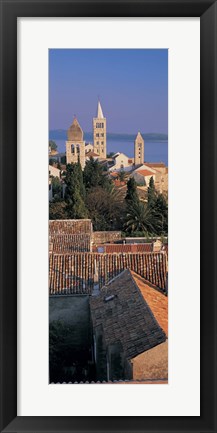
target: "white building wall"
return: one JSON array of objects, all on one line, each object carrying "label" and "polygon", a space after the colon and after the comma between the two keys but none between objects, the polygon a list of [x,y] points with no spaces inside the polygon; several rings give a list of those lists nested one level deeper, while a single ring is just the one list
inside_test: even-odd
[{"label": "white building wall", "polygon": [[52,176],[60,178],[60,170],[57,168],[51,165],[49,165],[49,176]]}]

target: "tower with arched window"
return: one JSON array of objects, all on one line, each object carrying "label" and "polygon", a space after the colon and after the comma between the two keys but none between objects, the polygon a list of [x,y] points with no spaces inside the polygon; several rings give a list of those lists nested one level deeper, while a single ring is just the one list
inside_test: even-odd
[{"label": "tower with arched window", "polygon": [[98,154],[100,158],[106,158],[106,119],[103,114],[100,102],[98,100],[97,112],[96,116],[93,120],[93,137],[94,153]]},{"label": "tower with arched window", "polygon": [[134,161],[135,165],[142,164],[144,163],[144,140],[140,132],[138,132],[137,136],[134,143]]},{"label": "tower with arched window", "polygon": [[85,164],[85,142],[83,139],[83,131],[76,117],[75,117],[72,124],[68,130],[67,136],[68,140],[66,142],[66,160],[67,164],[72,163],[76,163],[80,158],[80,161],[82,169],[84,168]]}]

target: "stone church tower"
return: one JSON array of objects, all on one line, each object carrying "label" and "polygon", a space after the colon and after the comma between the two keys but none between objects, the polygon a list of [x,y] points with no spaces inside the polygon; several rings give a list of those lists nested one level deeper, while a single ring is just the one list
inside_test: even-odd
[{"label": "stone church tower", "polygon": [[101,158],[106,158],[106,119],[103,115],[103,114],[100,102],[98,101],[97,113],[96,118],[93,118],[93,137],[94,153],[98,154]]},{"label": "stone church tower", "polygon": [[76,117],[75,116],[72,124],[68,130],[68,139],[66,142],[66,162],[67,164],[79,162],[78,161],[80,157],[80,161],[82,169],[84,169],[85,163],[85,142],[83,139],[83,130],[82,130]]},{"label": "stone church tower", "polygon": [[139,131],[138,133],[134,143],[134,161],[135,165],[139,164],[143,164],[144,162],[144,140]]}]

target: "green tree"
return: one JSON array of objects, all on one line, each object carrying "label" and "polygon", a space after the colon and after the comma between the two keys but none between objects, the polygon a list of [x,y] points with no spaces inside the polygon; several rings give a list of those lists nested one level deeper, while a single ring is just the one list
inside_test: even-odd
[{"label": "green tree", "polygon": [[128,203],[126,214],[126,220],[124,226],[125,231],[132,234],[135,232],[143,232],[146,236],[150,234],[154,234],[156,231],[157,221],[148,205],[138,200]]},{"label": "green tree", "polygon": [[78,180],[79,182],[80,194],[83,200],[85,200],[86,194],[86,192],[84,182],[84,178],[82,168],[80,162],[80,158],[78,159],[77,168],[76,166]]},{"label": "green tree", "polygon": [[60,159],[62,165],[63,163],[65,166],[66,162],[66,156],[62,156]]},{"label": "green tree", "polygon": [[157,196],[157,192],[156,191],[153,177],[151,177],[149,181],[148,192],[148,204],[149,208],[150,208],[154,209],[156,201]]},{"label": "green tree", "polygon": [[129,202],[138,202],[139,200],[138,194],[137,191],[137,185],[135,179],[132,177],[128,179],[127,186],[127,192],[125,198],[126,201]]},{"label": "green tree", "polygon": [[118,172],[118,177],[121,182],[125,181],[125,180],[127,176],[126,172],[124,170],[120,170],[119,174]]},{"label": "green tree", "polygon": [[57,145],[55,141],[51,140],[49,140],[49,145],[51,149],[51,150],[55,150],[56,152],[57,148]]},{"label": "green tree", "polygon": [[65,199],[67,206],[68,218],[72,219],[76,218],[80,219],[81,218],[87,218],[88,214],[84,201],[84,191],[85,193],[83,182],[83,177],[79,161],[78,163],[70,164],[67,165],[66,170],[65,185],[66,183]]},{"label": "green tree", "polygon": [[61,169],[61,164],[58,160],[57,165],[57,167],[60,171]]},{"label": "green tree", "polygon": [[108,190],[112,190],[112,184],[110,180],[108,177],[106,172],[103,167],[98,161],[93,159],[91,156],[88,162],[87,160],[84,170],[83,174],[84,182],[86,190],[89,190],[94,187],[100,186]]},{"label": "green tree", "polygon": [[119,199],[119,195],[115,190],[109,191],[99,186],[96,187],[91,189],[88,194],[86,200],[86,204],[88,209],[89,215],[93,223],[94,230],[112,230],[121,229],[122,226],[123,206]]},{"label": "green tree", "polygon": [[107,154],[107,158],[111,158],[116,154],[113,152],[111,152]]},{"label": "green tree", "polygon": [[66,208],[66,203],[63,201],[55,202],[55,201],[49,203],[49,218],[50,220],[63,219],[68,219],[68,214]]},{"label": "green tree", "polygon": [[62,187],[60,179],[57,177],[53,177],[51,181],[52,186],[53,200],[56,201],[60,201],[61,199]]},{"label": "green tree", "polygon": [[158,222],[159,228],[158,233],[162,235],[167,235],[168,233],[168,205],[166,200],[163,194],[158,194],[156,200],[155,204],[155,208],[154,208]]},{"label": "green tree", "polygon": [[153,177],[151,177],[149,182],[148,191],[148,206],[152,214],[153,221],[155,225],[155,230],[156,234],[160,235],[164,235],[168,233],[168,207],[167,202],[164,196],[156,191]]}]

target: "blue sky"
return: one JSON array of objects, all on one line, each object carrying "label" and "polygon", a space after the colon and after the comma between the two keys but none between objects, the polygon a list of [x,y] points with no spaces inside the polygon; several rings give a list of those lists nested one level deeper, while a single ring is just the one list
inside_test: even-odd
[{"label": "blue sky", "polygon": [[99,97],[104,115],[107,119],[107,132],[134,133],[138,131],[145,132],[168,133],[168,51],[164,49],[155,50],[101,49],[50,49],[49,54],[49,129],[68,129],[72,122],[74,114],[76,115],[83,130],[87,132],[92,130],[92,119],[96,114],[97,102]]}]

